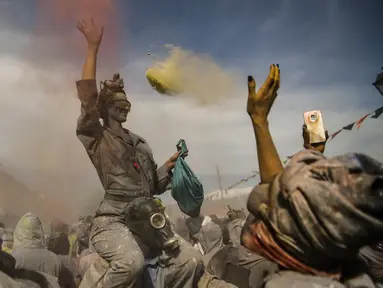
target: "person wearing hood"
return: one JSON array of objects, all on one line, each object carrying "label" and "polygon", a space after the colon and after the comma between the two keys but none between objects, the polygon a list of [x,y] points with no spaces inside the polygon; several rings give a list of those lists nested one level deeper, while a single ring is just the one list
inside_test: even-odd
[{"label": "person wearing hood", "polygon": [[56,277],[40,272],[32,271],[22,268],[16,268],[16,259],[11,255],[5,252],[0,251],[0,287],[19,288],[34,288],[34,287],[38,288],[42,287],[47,288],[58,288],[60,287],[57,281]]},{"label": "person wearing hood", "polygon": [[21,268],[33,271],[43,272],[58,278],[61,270],[61,262],[58,256],[46,248],[45,240],[42,223],[38,217],[32,213],[28,213],[23,216],[19,220],[14,231],[14,241],[12,254],[16,261],[16,268]]}]

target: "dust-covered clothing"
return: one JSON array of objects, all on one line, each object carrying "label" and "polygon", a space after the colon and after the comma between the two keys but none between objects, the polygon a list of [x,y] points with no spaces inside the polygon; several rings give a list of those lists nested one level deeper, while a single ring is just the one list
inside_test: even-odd
[{"label": "dust-covered clothing", "polygon": [[[149,274],[143,273],[145,269],[149,269],[154,270],[155,274],[152,280],[155,284],[155,288],[176,287],[195,287],[203,272],[203,263],[196,257],[201,257],[198,252],[181,238],[179,238],[180,244],[180,253],[176,258],[171,258],[164,254],[155,259],[149,261],[145,261],[145,267],[137,267],[135,260],[140,258],[136,258],[128,265],[134,265],[134,268],[140,270],[140,273],[135,274],[135,284],[142,284],[143,278]],[[105,275],[110,266],[107,261],[103,259],[96,254],[89,254],[88,256],[92,258],[89,266],[83,278],[80,287],[109,287],[115,283],[106,282]],[[129,286],[122,286],[125,287],[137,287],[130,283]],[[112,281],[117,278],[110,278],[107,280]],[[136,257],[141,255],[133,255]],[[215,286],[207,286],[211,288]]]},{"label": "dust-covered clothing", "polygon": [[192,239],[194,247],[203,255],[208,253],[212,254],[213,249],[216,251],[224,245],[224,244],[229,242],[229,237],[228,233],[227,226],[224,219],[219,219],[216,215],[204,216],[200,215],[199,217],[191,217],[185,220],[185,224],[189,232],[189,237]]},{"label": "dust-covered clothing", "polygon": [[[105,191],[104,199],[100,205],[93,222],[90,239],[95,251],[110,264],[108,269],[100,280],[99,287],[134,287],[138,275],[142,272],[144,265],[144,256],[133,235],[126,226],[123,213],[129,202],[139,197],[150,197],[157,194],[161,194],[168,189],[171,178],[166,165],[161,166],[158,170],[149,145],[143,138],[125,129],[123,133],[118,135],[106,126],[100,124],[100,113],[97,106],[98,92],[95,80],[82,80],[77,82],[78,97],[81,102],[81,114],[78,120],[76,133],[86,150],[97,172]],[[194,275],[201,261],[197,251],[183,243],[180,255],[172,262],[168,263],[169,267],[164,267],[168,287],[193,287]]]},{"label": "dust-covered clothing", "polygon": [[9,276],[5,273],[1,271],[0,272],[0,288],[21,288],[22,286],[15,280]]},{"label": "dust-covered clothing", "polygon": [[228,225],[229,236],[233,246],[237,246],[241,245],[241,239],[242,228],[243,228],[246,221],[246,219],[236,219],[234,220],[229,222]]},{"label": "dust-covered clothing", "polygon": [[200,279],[198,283],[198,288],[244,288],[242,287],[238,287],[232,284],[226,282],[222,280],[217,277],[206,272],[205,272]]},{"label": "dust-covered clothing", "polygon": [[83,278],[86,272],[90,266],[94,261],[96,259],[100,257],[97,253],[92,253],[88,250],[90,249],[85,249],[80,255],[78,259],[78,267],[80,278]]},{"label": "dust-covered clothing", "polygon": [[194,241],[194,247],[204,256],[205,252],[198,240],[198,234],[200,230],[204,225],[209,225],[207,224],[212,223],[212,221],[211,217],[207,216],[202,216],[201,214],[201,216],[193,218],[187,218],[185,222],[185,224],[187,227],[189,231],[189,233],[192,237]]},{"label": "dust-covered clothing", "polygon": [[61,287],[65,287],[70,288],[76,287],[76,280],[79,276],[79,272],[77,267],[74,261],[70,256],[66,255],[58,255],[61,262],[61,269],[59,281]]},{"label": "dust-covered clothing", "polygon": [[33,271],[42,272],[51,275],[55,277],[59,277],[61,266],[58,256],[45,248],[45,240],[42,225],[40,219],[35,215],[28,213],[21,217],[14,231],[14,242],[12,254],[16,261],[16,268],[21,268]]},{"label": "dust-covered clothing", "polygon": [[75,236],[76,240],[76,255],[80,255],[85,250],[89,248],[89,236],[92,224],[93,218],[93,216],[87,216],[81,218],[76,228],[76,232]]},{"label": "dust-covered clothing", "polygon": [[[264,279],[269,276],[277,272],[279,268],[277,264],[249,250],[245,247],[241,245],[237,246],[229,245],[222,248],[214,254],[206,267],[206,269],[209,273],[217,276],[218,278],[241,287],[258,288],[263,287]],[[289,285],[284,287],[290,287]]]},{"label": "dust-covered clothing", "polygon": [[308,150],[299,153],[294,156],[281,174],[277,175],[271,184],[257,186],[250,195],[248,205],[249,209],[260,221],[255,221],[251,229],[251,234],[246,245],[256,252],[276,262],[287,269],[319,276],[328,276],[336,279],[340,277],[340,273],[346,259],[355,257],[361,247],[374,243],[383,238],[383,218],[381,213],[383,206],[383,196],[381,192],[383,188],[383,164],[365,155],[353,153],[330,158],[326,158],[319,152]]},{"label": "dust-covered clothing", "polygon": [[[142,275],[145,264],[144,256],[135,238],[124,223],[117,222],[109,217],[101,216],[94,220],[95,225],[92,226],[91,240],[94,248],[100,255],[104,259],[110,263],[109,268],[102,278],[98,287],[134,287],[137,280],[137,275]],[[192,287],[199,275],[198,274],[203,267],[202,261],[202,257],[198,251],[180,237],[179,236],[180,246],[180,253],[176,258],[166,259],[160,256],[159,265],[157,271],[157,281],[164,282],[166,287]],[[117,268],[124,271],[126,273],[119,273],[115,272]],[[98,225],[97,221],[101,221],[103,225]]]},{"label": "dust-covered clothing", "polygon": [[6,252],[0,251],[0,271],[5,274],[0,274],[0,288],[3,287],[27,287],[31,288],[36,287],[56,288],[60,287],[56,278],[56,277],[47,274],[29,270],[22,268],[16,268],[16,261],[14,257]]},{"label": "dust-covered clothing", "polygon": [[217,224],[211,221],[209,224],[203,225],[198,233],[193,237],[196,237],[203,253],[203,260],[205,265],[207,265],[212,257],[219,249],[223,247],[223,235],[221,227]]},{"label": "dust-covered clothing", "polygon": [[40,272],[23,270],[20,270],[15,272],[16,274],[14,278],[20,286],[22,288],[42,288],[40,287],[49,288],[61,288],[56,277],[53,276],[45,273]]},{"label": "dust-covered clothing", "polygon": [[102,126],[99,121],[100,115],[97,106],[98,92],[95,80],[82,80],[77,82],[78,97],[81,102],[81,114],[78,120],[76,133],[86,150],[97,172],[101,182],[105,190],[105,200],[100,205],[97,215],[113,215],[120,216],[127,203],[138,197],[160,194],[166,191],[171,178],[165,164],[157,170],[157,166],[154,160],[151,148],[143,138],[125,129],[121,135],[118,135],[106,126]]}]

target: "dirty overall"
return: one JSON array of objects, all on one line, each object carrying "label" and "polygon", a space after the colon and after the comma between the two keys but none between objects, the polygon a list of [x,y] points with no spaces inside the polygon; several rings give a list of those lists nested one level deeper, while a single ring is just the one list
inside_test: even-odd
[{"label": "dirty overall", "polygon": [[[95,251],[109,263],[107,271],[99,282],[97,287],[135,287],[137,280],[144,268],[144,256],[133,235],[124,223],[123,211],[130,201],[139,197],[149,197],[160,194],[166,191],[171,178],[165,165],[157,169],[150,147],[144,139],[126,129],[121,135],[117,135],[107,127],[100,124],[100,114],[97,108],[98,91],[95,80],[81,80],[77,82],[78,97],[81,102],[81,114],[78,120],[76,133],[86,150],[97,172],[105,190],[105,196],[98,209],[91,230],[90,241]],[[176,258],[167,259],[166,264],[160,266],[157,272],[156,287],[195,287],[196,274],[200,274],[201,266],[201,256],[192,246],[181,239],[180,244],[180,253]]]}]

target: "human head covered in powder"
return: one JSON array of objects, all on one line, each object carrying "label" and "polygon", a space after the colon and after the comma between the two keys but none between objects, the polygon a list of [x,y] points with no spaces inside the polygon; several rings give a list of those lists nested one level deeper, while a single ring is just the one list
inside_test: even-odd
[{"label": "human head covered in powder", "polygon": [[127,115],[130,111],[131,107],[131,103],[128,101],[126,93],[124,89],[124,82],[119,73],[113,74],[113,79],[104,81],[100,83],[100,90],[98,100],[98,107],[102,119],[107,122],[111,119],[120,123],[126,122]]}]

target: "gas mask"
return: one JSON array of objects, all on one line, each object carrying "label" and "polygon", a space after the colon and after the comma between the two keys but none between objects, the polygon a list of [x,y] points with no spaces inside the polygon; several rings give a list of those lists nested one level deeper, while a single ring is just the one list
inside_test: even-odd
[{"label": "gas mask", "polygon": [[172,229],[170,221],[165,209],[165,207],[160,199],[146,197],[142,197],[134,200],[130,203],[126,209],[126,219],[128,227],[132,233],[139,237],[139,239],[151,249],[158,252],[162,250],[169,254],[176,252],[179,248],[179,242]]}]

